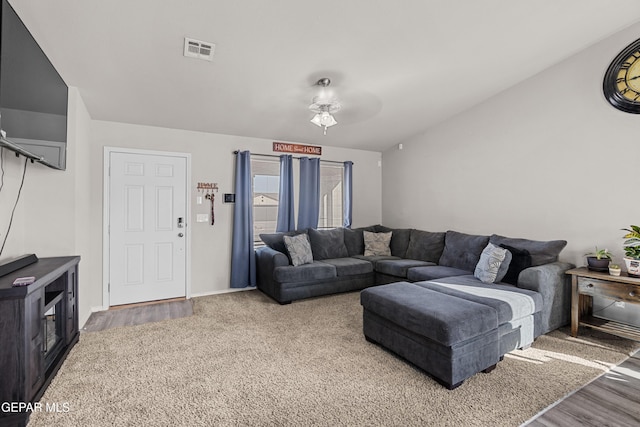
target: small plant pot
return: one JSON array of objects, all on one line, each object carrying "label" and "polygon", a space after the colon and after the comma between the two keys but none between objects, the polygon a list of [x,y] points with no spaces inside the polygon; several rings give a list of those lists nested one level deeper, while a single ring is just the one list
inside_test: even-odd
[{"label": "small plant pot", "polygon": [[624,259],[628,276],[635,277],[640,277],[640,260],[626,257],[622,258]]},{"label": "small plant pot", "polygon": [[619,268],[609,268],[609,274],[612,276],[620,276],[621,273],[621,269]]},{"label": "small plant pot", "polygon": [[597,259],[597,257],[593,257],[589,256],[588,258],[587,256],[588,269],[591,270],[596,271],[607,272],[610,261],[608,258]]}]

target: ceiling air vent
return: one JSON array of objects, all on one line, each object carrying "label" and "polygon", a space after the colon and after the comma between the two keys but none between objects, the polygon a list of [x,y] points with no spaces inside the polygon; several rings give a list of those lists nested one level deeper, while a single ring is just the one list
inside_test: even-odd
[{"label": "ceiling air vent", "polygon": [[184,38],[184,56],[189,57],[196,58],[204,60],[211,61],[213,57],[215,48],[215,44],[211,43],[188,38]]}]

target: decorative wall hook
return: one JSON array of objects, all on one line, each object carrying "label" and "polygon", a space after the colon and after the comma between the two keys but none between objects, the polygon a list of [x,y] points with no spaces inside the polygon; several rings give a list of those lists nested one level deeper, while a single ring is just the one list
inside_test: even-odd
[{"label": "decorative wall hook", "polygon": [[206,191],[208,195],[210,191],[214,190],[218,193],[218,184],[216,183],[212,183],[198,182],[197,187],[197,191],[202,191],[206,190]]}]

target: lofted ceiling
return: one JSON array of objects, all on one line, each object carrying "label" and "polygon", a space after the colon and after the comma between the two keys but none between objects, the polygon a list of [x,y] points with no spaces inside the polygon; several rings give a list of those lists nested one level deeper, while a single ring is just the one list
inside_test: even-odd
[{"label": "lofted ceiling", "polygon": [[[400,0],[326,0],[319,2],[296,0],[82,0],[9,0],[69,86],[77,87],[93,119],[332,146],[381,151],[484,100],[640,20],[640,3],[636,0]],[[313,83],[327,76],[343,107],[335,116],[339,124],[323,135],[321,129],[308,122],[313,114],[307,109],[317,89]],[[184,36],[217,44],[212,62],[183,57]]]}]

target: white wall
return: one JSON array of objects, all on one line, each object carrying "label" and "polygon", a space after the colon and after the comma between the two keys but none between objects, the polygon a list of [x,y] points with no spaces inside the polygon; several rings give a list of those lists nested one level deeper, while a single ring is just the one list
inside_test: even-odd
[{"label": "white wall", "polygon": [[[640,223],[640,202],[636,181],[640,148],[640,116],[618,111],[608,104],[602,93],[602,79],[611,60],[640,34],[640,25],[635,25],[587,49],[522,83],[404,143],[404,150],[393,148],[383,153],[383,222],[388,226],[410,226],[435,231],[451,229],[470,233],[503,235],[536,239],[565,239],[569,243],[560,258],[581,265],[586,264],[583,255],[597,246],[609,248],[614,254],[617,262],[622,264],[622,227]],[[464,87],[455,85],[455,91]]]},{"label": "white wall", "polygon": [[[58,171],[37,163],[28,162],[24,184],[14,217],[10,233],[5,248],[0,258],[0,262],[5,262],[28,253],[36,253],[39,257],[71,255],[77,255],[75,242],[77,231],[77,222],[75,206],[85,196],[74,191],[78,174],[78,168],[82,166],[77,157],[88,144],[88,123],[90,119],[83,102],[75,88],[69,88],[68,120],[67,169],[63,171]],[[5,184],[0,195],[0,235],[4,238],[20,185],[25,158],[21,157],[17,158],[13,152],[4,150]]]},{"label": "white wall", "polygon": [[[103,150],[105,146],[192,153],[191,210],[191,246],[192,264],[191,287],[193,296],[229,291],[229,281],[233,204],[222,204],[222,194],[234,192],[234,188],[235,150],[249,150],[253,153],[271,154],[272,141],[268,140],[145,126],[92,120],[91,127],[90,169],[87,181],[91,184],[88,192],[90,199],[90,226],[88,232],[92,244],[87,253],[92,262],[90,271],[83,271],[83,281],[90,275],[90,288],[83,287],[85,297],[89,299],[91,307],[96,308],[103,306],[101,281],[102,267],[95,264],[96,259],[102,261],[102,224],[103,202],[102,198]],[[322,159],[339,161],[354,160],[354,226],[375,224],[381,222],[381,168],[377,165],[382,156],[379,152],[323,147]],[[211,182],[219,184],[219,192],[216,196],[215,215],[215,225],[195,222],[196,213],[209,213],[209,205],[207,201],[201,205],[196,204],[197,182]]]}]

